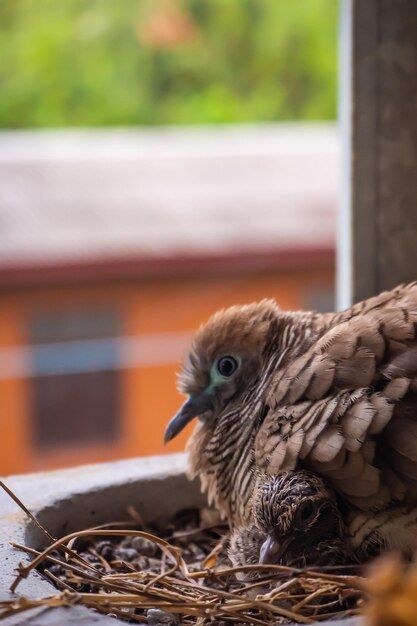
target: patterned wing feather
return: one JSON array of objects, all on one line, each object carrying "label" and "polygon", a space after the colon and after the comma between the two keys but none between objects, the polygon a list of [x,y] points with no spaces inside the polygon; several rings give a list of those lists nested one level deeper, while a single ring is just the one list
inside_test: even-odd
[{"label": "patterned wing feather", "polygon": [[361,508],[367,508],[368,504],[377,508],[383,506],[392,499],[405,499],[417,489],[417,343],[417,286],[412,285],[357,305],[359,309],[352,308],[350,320],[343,318],[307,350],[278,372],[270,387],[268,403],[272,408],[258,434],[255,444],[255,458],[259,467],[269,474],[296,467],[298,459],[330,478],[336,489]]}]

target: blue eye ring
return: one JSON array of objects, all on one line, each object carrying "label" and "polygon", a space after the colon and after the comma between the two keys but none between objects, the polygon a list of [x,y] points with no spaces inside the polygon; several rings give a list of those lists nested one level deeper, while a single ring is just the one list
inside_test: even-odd
[{"label": "blue eye ring", "polygon": [[233,356],[229,355],[224,355],[217,360],[216,365],[216,369],[219,375],[224,378],[228,378],[232,376],[237,370],[239,368],[240,362],[238,359]]}]

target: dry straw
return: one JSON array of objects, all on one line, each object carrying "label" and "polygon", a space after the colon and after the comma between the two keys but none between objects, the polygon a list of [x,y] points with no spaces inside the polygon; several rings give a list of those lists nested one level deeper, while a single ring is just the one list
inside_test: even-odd
[{"label": "dry straw", "polygon": [[[46,535],[50,545],[41,552],[19,544],[12,544],[16,548],[35,558],[27,565],[20,564],[11,590],[16,591],[20,581],[28,576],[33,569],[41,567],[45,575],[61,590],[51,596],[34,599],[21,597],[0,601],[0,620],[34,608],[81,605],[139,623],[147,622],[146,611],[153,608],[180,615],[182,623],[202,626],[206,623],[241,624],[257,624],[261,626],[292,622],[309,624],[336,616],[343,617],[359,614],[364,581],[362,577],[338,572],[337,568],[320,568],[316,570],[304,570],[281,566],[257,565],[235,568],[225,567],[218,555],[224,542],[224,537],[198,567],[186,563],[182,549],[163,539],[143,530],[129,530],[98,527],[72,533],[56,540],[41,525],[13,493],[0,480],[0,485]],[[139,537],[158,546],[159,572],[135,569],[125,563],[121,573],[120,565],[102,555],[96,555],[101,565],[100,569],[91,564],[75,550],[76,542],[90,540],[98,537],[113,538]],[[237,582],[235,574],[242,571],[257,572],[258,578],[249,583]],[[179,534],[186,541],[196,541],[195,537],[207,533],[207,527]],[[48,564],[59,565],[65,573],[65,577],[54,575],[48,568]]]}]

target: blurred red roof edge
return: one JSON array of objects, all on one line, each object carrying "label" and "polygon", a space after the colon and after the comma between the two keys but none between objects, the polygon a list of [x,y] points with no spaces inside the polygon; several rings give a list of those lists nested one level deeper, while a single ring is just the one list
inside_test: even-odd
[{"label": "blurred red roof edge", "polygon": [[0,132],[0,288],[99,280],[132,279],[183,274],[236,272],[307,266],[334,262],[338,193],[339,143],[337,129],[333,124],[267,124],[250,126],[134,130]]},{"label": "blurred red roof edge", "polygon": [[265,271],[311,266],[333,265],[335,256],[335,246],[276,249],[257,251],[240,250],[229,253],[210,255],[181,255],[156,258],[134,256],[124,258],[120,257],[79,262],[51,263],[8,265],[0,267],[0,289],[5,289],[49,285],[59,283],[109,281],[119,279],[130,280],[183,275],[197,275],[201,273],[230,273]]}]

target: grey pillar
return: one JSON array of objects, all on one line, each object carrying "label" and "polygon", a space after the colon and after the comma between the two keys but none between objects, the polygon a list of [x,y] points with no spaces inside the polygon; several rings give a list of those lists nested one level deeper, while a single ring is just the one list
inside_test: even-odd
[{"label": "grey pillar", "polygon": [[342,0],[341,13],[341,117],[344,140],[343,193],[339,234],[339,306],[346,306],[352,301],[360,300],[400,283],[417,279],[417,0]]}]

